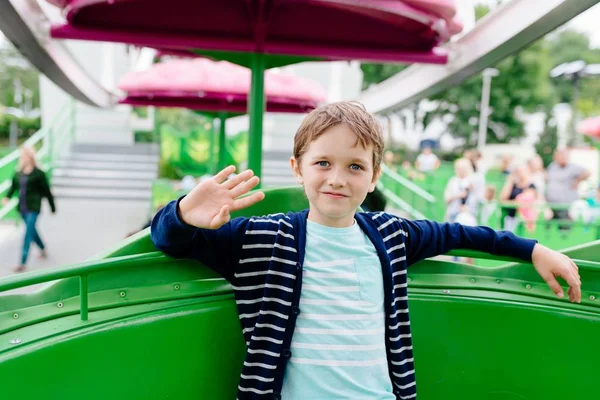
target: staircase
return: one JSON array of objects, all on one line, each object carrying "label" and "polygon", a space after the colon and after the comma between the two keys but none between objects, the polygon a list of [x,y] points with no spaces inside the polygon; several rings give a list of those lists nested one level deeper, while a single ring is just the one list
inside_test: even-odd
[{"label": "staircase", "polygon": [[97,200],[118,200],[149,201],[151,197],[151,191],[152,181],[157,177],[159,153],[157,144],[117,145],[113,144],[74,143],[68,152],[56,162],[52,178],[52,189],[55,197]]},{"label": "staircase", "polygon": [[131,124],[131,109],[127,106],[118,106],[112,109],[103,109],[89,106],[78,102],[76,114],[76,143],[94,144],[98,143],[122,145],[134,145],[133,134]]}]

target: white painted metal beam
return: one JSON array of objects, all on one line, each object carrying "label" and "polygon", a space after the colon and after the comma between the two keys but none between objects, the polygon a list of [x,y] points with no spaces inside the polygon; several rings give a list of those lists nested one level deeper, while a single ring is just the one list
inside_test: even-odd
[{"label": "white painted metal beam", "polygon": [[111,107],[117,104],[118,100],[116,95],[108,91],[103,87],[81,67],[66,47],[64,43],[50,38],[49,33],[50,23],[43,11],[35,0],[2,0],[0,8],[0,29],[4,34],[15,46],[37,69],[65,91],[78,100],[87,104],[100,107]]},{"label": "white painted metal beam", "polygon": [[446,45],[450,52],[450,59],[448,65],[413,65],[398,74],[379,84],[373,86],[362,93],[359,99],[369,111],[377,113],[387,113],[392,112],[457,85],[466,79],[501,60],[555,29],[596,4],[600,0],[512,0],[486,16],[471,30],[455,41]]}]

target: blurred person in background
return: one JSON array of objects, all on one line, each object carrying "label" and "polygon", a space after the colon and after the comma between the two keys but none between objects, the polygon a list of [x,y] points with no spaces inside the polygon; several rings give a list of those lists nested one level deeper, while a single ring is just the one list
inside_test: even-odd
[{"label": "blurred person in background", "polygon": [[537,154],[530,158],[527,163],[531,173],[531,178],[532,182],[535,186],[538,192],[545,195],[546,189],[546,175],[542,158]]},{"label": "blurred person in background", "polygon": [[36,228],[37,219],[40,213],[42,199],[45,197],[48,201],[53,214],[56,210],[53,195],[52,195],[45,172],[40,169],[37,164],[35,152],[31,148],[23,146],[21,149],[17,171],[12,180],[12,184],[6,196],[2,202],[5,206],[14,194],[18,194],[18,210],[24,220],[26,229],[23,244],[20,264],[14,270],[14,272],[21,272],[25,270],[31,243],[34,242],[41,249],[40,257],[47,258],[46,248]]},{"label": "blurred person in background", "polygon": [[415,161],[415,168],[420,172],[425,174],[429,174],[435,171],[440,165],[440,161],[438,157],[433,153],[431,147],[425,146],[422,151],[417,157]]},{"label": "blurred person in background", "polygon": [[473,186],[472,182],[473,170],[471,162],[463,157],[455,161],[455,175],[449,180],[444,193],[444,198],[447,204],[446,219],[449,222],[454,222],[460,213],[469,212],[474,218],[477,214],[477,210],[478,204],[477,200],[473,194]]},{"label": "blurred person in background", "polygon": [[[528,189],[536,189],[534,183],[533,185],[531,174],[529,168],[525,163],[515,168],[513,172],[509,175],[501,192],[499,197],[501,202],[515,201],[518,196]],[[503,230],[513,231],[516,227],[517,223],[517,207],[510,207],[508,210],[503,222]]]},{"label": "blurred person in background", "polygon": [[[569,162],[569,152],[565,149],[560,149],[555,151],[553,161],[547,168],[547,174],[546,198],[554,214],[554,219],[565,220],[570,220],[568,209],[564,206],[568,206],[579,199],[578,187],[581,182],[585,180],[590,176],[590,172],[584,168],[575,164]],[[561,226],[560,229],[568,229],[568,226]]]},{"label": "blurred person in background", "polygon": [[510,175],[512,168],[513,157],[512,155],[504,154],[501,159],[500,166],[502,173],[507,176]]},{"label": "blurred person in background", "polygon": [[498,212],[498,204],[496,198],[496,190],[495,186],[491,185],[486,185],[484,192],[484,196],[481,209],[479,223],[480,225],[489,226],[496,226],[493,221],[499,219]]},{"label": "blurred person in background", "polygon": [[483,204],[485,201],[486,181],[485,176],[485,169],[482,160],[482,154],[479,150],[475,149],[465,150],[463,157],[471,162],[472,167],[474,172],[471,179],[472,184],[473,188],[473,195],[478,204]]}]

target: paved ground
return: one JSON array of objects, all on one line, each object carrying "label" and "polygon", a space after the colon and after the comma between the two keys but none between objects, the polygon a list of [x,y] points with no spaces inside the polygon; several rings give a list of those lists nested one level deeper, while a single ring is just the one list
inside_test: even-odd
[{"label": "paved ground", "polygon": [[[39,250],[33,243],[30,250],[27,268],[31,271],[58,267],[71,264],[79,263],[100,252],[120,242],[130,232],[135,231],[143,226],[148,217],[149,207],[148,202],[98,200],[100,201],[68,199],[57,199],[57,214],[51,214],[49,209],[45,203],[37,225],[38,231],[47,248],[48,259],[38,259]],[[23,224],[17,227],[14,223],[1,223],[0,228],[0,278],[13,274],[12,269],[19,263],[24,232]],[[38,288],[31,287],[17,292],[29,292]]]}]

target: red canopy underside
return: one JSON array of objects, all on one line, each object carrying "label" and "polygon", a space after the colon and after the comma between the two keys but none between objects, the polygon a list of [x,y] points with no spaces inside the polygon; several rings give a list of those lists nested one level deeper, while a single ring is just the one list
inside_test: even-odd
[{"label": "red canopy underside", "polygon": [[[176,107],[185,108],[197,111],[220,113],[219,112],[242,114],[247,112],[247,96],[236,94],[226,95],[215,93],[205,93],[201,96],[190,94],[192,93],[170,92],[132,92],[124,99],[119,103],[137,106]],[[307,113],[316,107],[316,103],[300,102],[296,100],[279,97],[271,97],[267,100],[266,107],[266,112],[285,113]]]},{"label": "red canopy underside", "polygon": [[65,7],[68,24],[52,27],[52,36],[61,38],[118,42],[168,49],[192,49],[277,55],[290,55],[338,60],[351,59],[381,61],[445,63],[446,56],[434,47],[462,28],[459,22],[453,19],[455,9],[453,0],[295,0],[274,0],[267,2],[256,0],[231,0],[225,1],[203,0],[54,0]]}]

